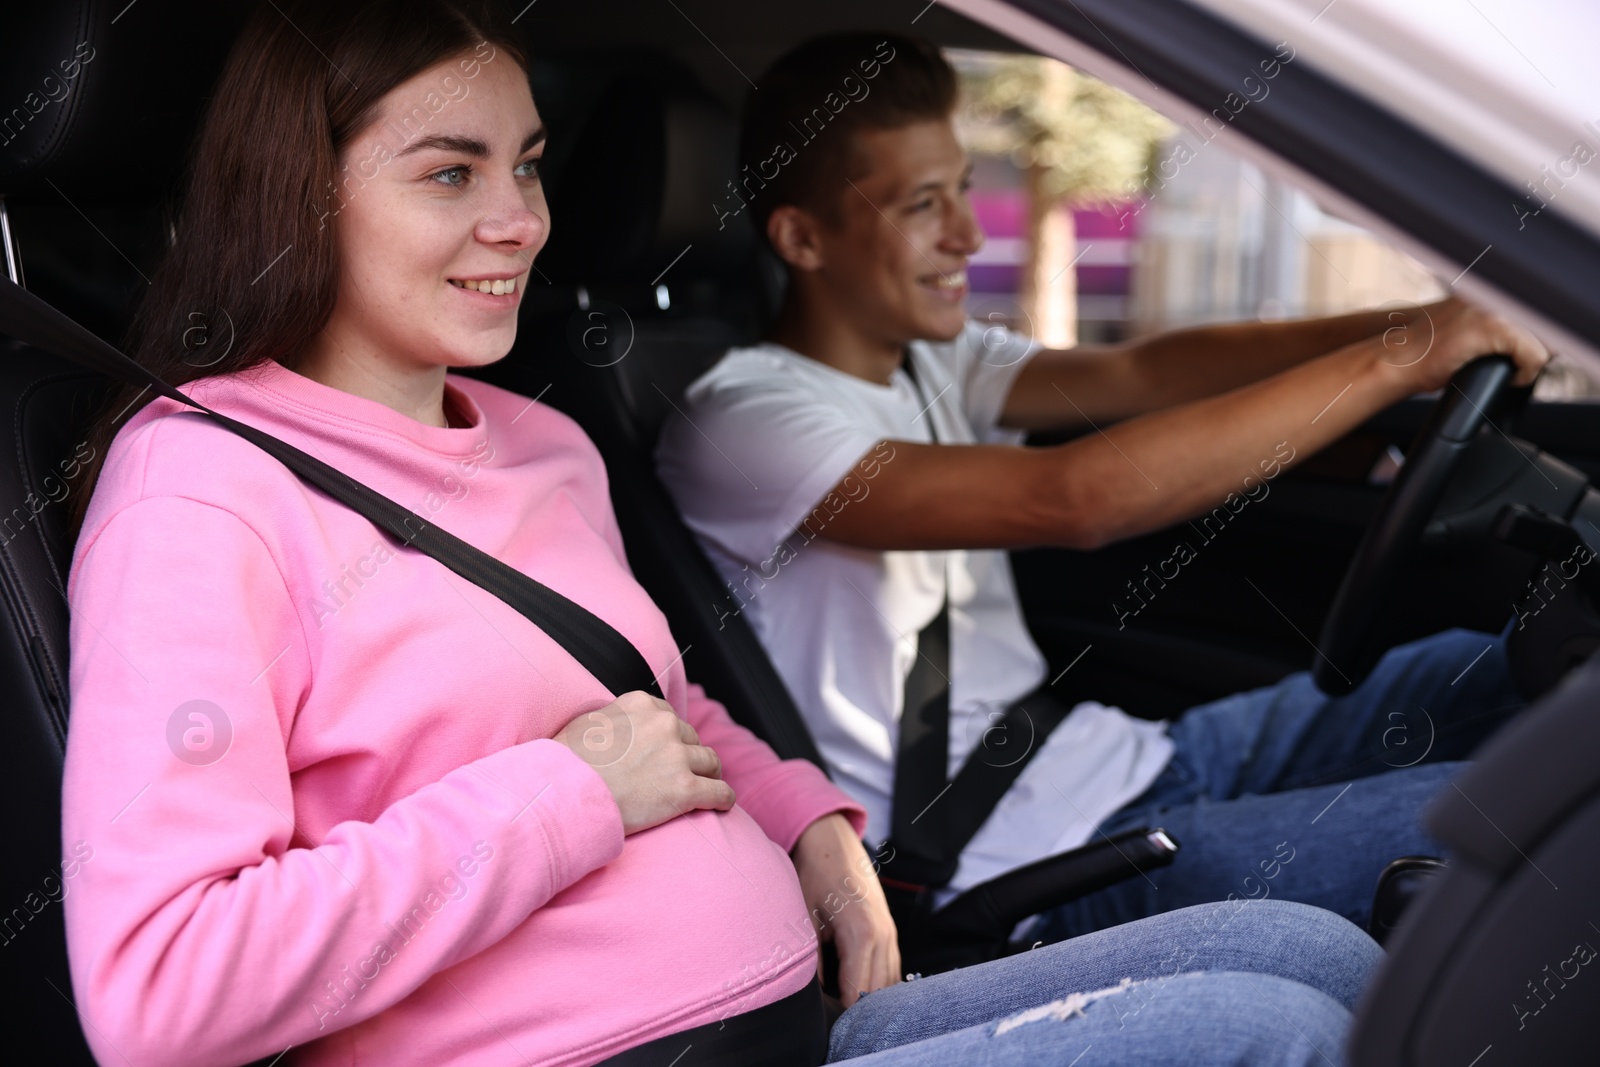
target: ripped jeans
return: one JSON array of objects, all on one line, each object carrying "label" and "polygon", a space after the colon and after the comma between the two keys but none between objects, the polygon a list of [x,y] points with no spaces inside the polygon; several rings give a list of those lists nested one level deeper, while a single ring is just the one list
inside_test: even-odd
[{"label": "ripped jeans", "polygon": [[832,1028],[828,1063],[848,1060],[863,1067],[1018,1067],[1047,1064],[1057,1067],[1185,1067],[1340,1065],[1352,1007],[1382,953],[1373,941],[1349,921],[1311,906],[1276,900],[1238,900],[1185,908],[990,962],[904,983],[869,993],[843,1014]]}]

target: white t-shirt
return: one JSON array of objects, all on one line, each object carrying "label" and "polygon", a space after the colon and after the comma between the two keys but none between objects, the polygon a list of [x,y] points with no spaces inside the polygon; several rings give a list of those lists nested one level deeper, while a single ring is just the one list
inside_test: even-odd
[{"label": "white t-shirt", "polygon": [[[846,546],[817,536],[830,518],[871,492],[871,478],[893,461],[893,440],[930,442],[930,418],[940,443],[1020,442],[1022,434],[996,426],[1016,373],[1040,346],[1027,337],[969,320],[963,335],[947,343],[913,342],[909,348],[923,392],[898,368],[888,386],[865,380],[771,343],[731,350],[687,389],[681,412],[668,419],[656,455],[661,477],[728,585],[720,613],[742,614],[753,627],[801,711],[836,782],[867,808],[869,848],[889,836],[894,763],[905,680],[915,660],[917,635],[940,610],[949,568],[951,675],[949,775],[954,775],[1007,705],[1043,682],[1047,664],[1025,628],[1006,552],[997,550],[879,551]],[[1087,842],[1098,823],[1144,791],[1169,761],[1173,747],[1162,723],[1134,719],[1117,709],[1086,701],[1077,705],[1047,739],[968,845],[944,898],[1021,865]],[[880,441],[869,475],[857,475],[842,496],[832,491]]]}]

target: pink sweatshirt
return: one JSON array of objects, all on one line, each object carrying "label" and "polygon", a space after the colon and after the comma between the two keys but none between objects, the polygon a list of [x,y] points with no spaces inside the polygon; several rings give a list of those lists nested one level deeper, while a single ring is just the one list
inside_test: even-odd
[{"label": "pink sweatshirt", "polygon": [[810,821],[841,810],[861,832],[865,813],[806,761],[781,761],[684,676],[694,662],[628,569],[597,450],[573,422],[547,406],[467,378],[447,377],[446,398],[467,429],[430,426],[270,363],[185,387],[197,400],[291,442],[582,604],[623,632],[659,671],[666,698],[720,756],[739,802],[730,812],[696,811],[624,839],[619,810],[598,772],[552,736],[571,719],[612,701],[598,681],[515,610],[414,549],[398,549],[362,517],[303,484],[273,458],[197,413],[159,397],[138,413],[113,442],[69,574],[72,714],[64,786],[64,839],[74,870],[64,903],[74,992],[91,1046],[103,1064],[237,1064],[284,1051],[298,1064],[585,1065],[657,1036],[756,1008],[802,988],[816,969],[816,942],[788,852]]}]

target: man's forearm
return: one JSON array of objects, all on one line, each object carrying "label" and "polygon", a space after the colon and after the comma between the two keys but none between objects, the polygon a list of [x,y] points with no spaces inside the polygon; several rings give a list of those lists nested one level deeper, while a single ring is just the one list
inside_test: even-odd
[{"label": "man's forearm", "polygon": [[1295,321],[1234,323],[1188,328],[1165,333],[1131,345],[1127,353],[1134,379],[1147,401],[1142,411],[1153,411],[1226,392],[1386,331],[1404,327],[1414,312],[1399,310],[1382,310]]},{"label": "man's forearm", "polygon": [[[1183,521],[1233,493],[1242,494],[1348,432],[1371,414],[1408,394],[1407,381],[1387,359],[1380,339],[1370,338],[1230,392],[1134,419],[1058,448],[1064,486],[1100,486],[1091,526],[1080,539],[1080,547],[1092,547]],[[1205,443],[1203,448],[1174,447],[1183,441]]]},{"label": "man's forearm", "polygon": [[[1187,328],[1120,345],[1041,351],[1024,367],[1009,393],[1000,424],[1030,430],[1054,430],[1091,423],[1100,426],[1226,393],[1370,337],[1387,336],[1399,357],[1401,347],[1428,345],[1427,315],[1439,304],[1419,309],[1360,312],[1332,317],[1281,322],[1230,323]],[[1412,321],[1422,328],[1406,330]]]},{"label": "man's forearm", "polygon": [[1369,338],[1227,393],[1119,422],[1061,445],[1045,448],[986,445],[943,446],[896,441],[894,462],[884,465],[868,491],[831,519],[821,536],[855,546],[883,550],[1021,547],[1050,544],[1087,550],[1190,518],[1252,485],[1312,453],[1416,389],[1414,371],[1385,360],[1381,339]]}]

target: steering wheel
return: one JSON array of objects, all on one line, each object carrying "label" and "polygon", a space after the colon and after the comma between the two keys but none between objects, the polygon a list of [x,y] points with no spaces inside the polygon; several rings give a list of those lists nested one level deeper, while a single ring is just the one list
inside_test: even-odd
[{"label": "steering wheel", "polygon": [[1472,441],[1487,420],[1487,413],[1514,376],[1514,363],[1505,355],[1491,355],[1475,360],[1459,369],[1440,397],[1406,457],[1340,586],[1316,646],[1311,673],[1317,688],[1331,696],[1350,692],[1364,679],[1385,650],[1379,645],[1379,625],[1389,592]]}]

